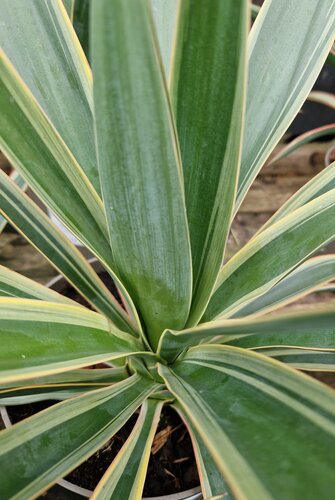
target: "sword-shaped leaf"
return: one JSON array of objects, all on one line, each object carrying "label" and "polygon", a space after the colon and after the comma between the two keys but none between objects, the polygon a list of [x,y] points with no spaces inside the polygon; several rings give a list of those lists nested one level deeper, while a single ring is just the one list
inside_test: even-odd
[{"label": "sword-shaped leaf", "polygon": [[271,348],[255,349],[255,351],[287,364],[294,368],[306,371],[321,371],[326,372],[331,371],[335,371],[335,349],[332,351],[326,351],[309,349],[284,347],[273,347]]},{"label": "sword-shaped leaf", "polygon": [[[0,44],[3,50],[46,114],[97,191],[100,192],[94,137],[92,109],[92,75],[84,54],[64,8],[60,0],[41,0],[37,1],[3,0],[1,4],[1,17]],[[68,9],[72,11],[74,0],[67,0]]]},{"label": "sword-shaped leaf", "polygon": [[197,324],[207,304],[221,266],[235,200],[241,150],[246,83],[246,45],[249,23],[247,0],[214,0],[210,2],[203,0],[186,0],[181,3],[175,52],[173,60],[171,90],[173,108],[174,107],[184,175],[186,203],[191,243],[193,267],[193,299],[188,325]]},{"label": "sword-shaped leaf", "polygon": [[231,315],[252,300],[260,296],[269,290],[297,265],[323,245],[335,238],[335,227],[334,223],[335,211],[335,188],[308,203],[260,233],[242,248],[222,269],[219,275],[217,286],[202,320],[207,321],[225,315]]},{"label": "sword-shaped leaf", "polygon": [[301,498],[330,498],[335,488],[333,465],[335,458],[335,393],[331,389],[284,365],[262,355],[240,349],[216,346],[198,346],[190,350],[183,360],[169,367],[161,365],[159,371],[164,378],[169,389],[175,396],[189,419],[197,430],[227,481],[234,495],[240,498],[275,499],[279,497],[290,500]]},{"label": "sword-shaped leaf", "polygon": [[216,464],[199,434],[189,420],[178,402],[174,402],[173,406],[180,415],[184,422],[189,432],[192,442],[201,484],[201,489],[204,499],[211,499],[216,498],[222,500],[235,500],[231,493],[228,486],[224,480],[222,474],[218,469]]},{"label": "sword-shaped leaf", "polygon": [[218,321],[214,321],[181,331],[166,330],[161,339],[158,352],[162,358],[172,361],[191,346],[204,342],[227,343],[241,347],[248,348],[273,345],[281,345],[296,346],[326,349],[335,349],[335,308],[322,308],[312,311],[303,309],[298,312],[260,318],[253,318],[229,319]]},{"label": "sword-shaped leaf", "polygon": [[108,267],[107,268],[121,292],[130,315],[128,316],[75,246],[71,243],[39,208],[26,194],[16,187],[4,173],[0,171],[0,210],[11,222],[67,279],[85,298],[114,322],[116,326],[126,331],[135,332],[141,331],[136,311],[127,292],[121,283]]},{"label": "sword-shaped leaf", "polygon": [[152,20],[148,2],[142,0],[94,0],[92,7],[92,55],[94,79],[94,96],[99,168],[114,260],[120,277],[129,291],[144,320],[151,345],[155,347],[166,323],[181,329],[185,324],[190,306],[192,280],[191,261],[178,146]]},{"label": "sword-shaped leaf", "polygon": [[0,384],[39,377],[87,366],[93,364],[123,357],[143,350],[142,344],[129,334],[122,332],[115,327],[103,316],[82,307],[28,299],[0,298],[0,337],[1,345],[6,345],[6,350],[1,350],[0,357]]},{"label": "sword-shaped leaf", "polygon": [[137,421],[131,434],[95,489],[91,498],[93,500],[108,500],[112,498],[123,499],[141,500],[150,454],[152,444],[159,421],[161,410],[163,405],[163,401],[152,399],[147,399],[143,404]]},{"label": "sword-shaped leaf", "polygon": [[289,199],[260,229],[257,233],[258,234],[279,220],[310,201],[335,188],[335,162],[334,162],[317,175],[314,177],[292,196]]},{"label": "sword-shaped leaf", "polygon": [[13,426],[0,434],[0,451],[1,467],[0,471],[1,491],[4,498],[28,498],[37,497],[43,491],[88,458],[109,440],[118,431],[141,404],[159,385],[148,379],[135,375],[126,380],[112,386],[94,391],[58,404]]},{"label": "sword-shaped leaf", "polygon": [[302,264],[280,281],[271,289],[267,292],[248,304],[232,316],[235,317],[241,317],[259,314],[273,310],[288,304],[310,293],[319,289],[321,284],[326,283],[335,278],[335,255],[325,255],[312,258]]},{"label": "sword-shaped leaf", "polygon": [[334,0],[325,0],[319,3],[312,0],[266,0],[253,26],[249,41],[249,63],[247,104],[243,150],[236,206],[237,210],[256,176],[268,157],[299,111],[320,72],[334,41],[335,29],[335,15]]}]

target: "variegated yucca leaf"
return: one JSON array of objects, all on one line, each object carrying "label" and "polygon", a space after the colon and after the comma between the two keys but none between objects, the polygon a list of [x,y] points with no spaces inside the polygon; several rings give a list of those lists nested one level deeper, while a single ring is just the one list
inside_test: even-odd
[{"label": "variegated yucca leaf", "polygon": [[[312,292],[334,288],[335,255],[308,257],[335,238],[335,163],[329,166],[301,189],[226,263],[225,248],[233,216],[258,172],[307,98],[333,106],[333,95],[309,93],[334,42],[335,0],[265,0],[263,8],[251,8],[255,23],[248,35],[251,12],[249,0],[42,0],[36,1],[2,0],[0,22],[0,130],[2,150],[22,178],[13,179],[0,171],[0,213],[42,254],[87,301],[92,310],[0,265],[0,404],[11,406],[51,401],[50,407],[0,433],[0,497],[21,500],[36,498],[102,448],[128,421],[129,436],[91,494],[92,499],[141,499],[156,429],[167,404],[179,413],[191,437],[203,498],[259,500],[331,499],[335,489],[335,392],[297,370],[335,372],[335,307],[272,312]],[[118,290],[121,305],[91,265],[22,188],[27,182],[46,206],[97,259]],[[302,144],[333,131],[332,124],[299,137],[280,152],[282,158]]]}]

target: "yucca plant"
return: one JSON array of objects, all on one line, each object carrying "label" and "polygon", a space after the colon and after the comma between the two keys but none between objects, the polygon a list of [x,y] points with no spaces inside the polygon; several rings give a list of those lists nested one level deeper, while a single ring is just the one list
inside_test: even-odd
[{"label": "yucca plant", "polygon": [[[266,0],[249,35],[248,0],[152,0],[92,0],[91,5],[91,72],[62,3],[58,0],[1,0],[0,124],[2,149],[19,173],[62,223],[94,254],[116,283],[124,304],[122,308],[81,254],[12,180],[0,172],[0,211],[64,276],[91,304],[95,312],[8,269],[0,268],[0,363],[1,403],[7,405],[53,399],[62,401],[0,433],[0,498],[33,499],[101,448],[140,407],[138,418],[131,435],[97,487],[92,498],[141,498],[150,449],[163,405],[170,405],[181,415],[192,438],[204,497],[263,499],[331,499],[335,490],[335,392],[297,370],[335,370],[335,308],[266,314],[314,290],[335,277],[335,255],[307,258],[335,236],[335,164],[323,171],[288,201],[245,247],[221,267],[232,220],[252,182],[307,97],[334,41],[335,0]],[[84,367],[104,362],[118,365],[95,370]]]}]

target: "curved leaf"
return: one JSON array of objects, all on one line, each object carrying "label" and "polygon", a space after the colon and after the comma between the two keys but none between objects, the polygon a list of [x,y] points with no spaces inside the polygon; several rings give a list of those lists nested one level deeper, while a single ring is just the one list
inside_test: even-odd
[{"label": "curved leaf", "polygon": [[321,284],[335,278],[335,255],[325,255],[312,258],[302,264],[280,281],[270,290],[253,301],[250,302],[231,317],[243,317],[253,315],[258,315],[284,306],[314,291],[318,290]]},{"label": "curved leaf", "polygon": [[163,376],[170,391],[175,395],[186,414],[197,430],[227,481],[233,493],[239,498],[273,499],[280,497],[289,500],[300,498],[330,498],[335,487],[335,477],[333,473],[333,462],[335,458],[335,392],[304,375],[262,355],[236,348],[213,345],[196,347],[190,350],[182,361],[171,367],[160,365],[159,372]]},{"label": "curved leaf", "polygon": [[260,169],[297,114],[308,95],[322,67],[333,44],[335,32],[335,17],[334,0],[325,0],[320,3],[313,0],[266,0],[253,26],[249,40],[249,63],[247,104],[243,150],[236,206],[237,210]]},{"label": "curved leaf", "polygon": [[281,347],[275,348],[271,348],[255,349],[255,351],[287,364],[294,368],[306,371],[321,371],[326,372],[331,371],[335,371],[335,351],[325,351],[309,349]]},{"label": "curved leaf", "polygon": [[199,321],[207,304],[221,266],[235,200],[242,140],[244,107],[246,90],[246,45],[249,21],[247,0],[211,0],[184,0],[181,5],[178,21],[177,37],[172,69],[171,97],[174,108],[184,174],[185,194],[193,264],[193,294],[191,312],[186,325],[191,326]]},{"label": "curved leaf", "polygon": [[[84,54],[60,0],[40,0],[36,2],[13,0],[3,0],[1,4],[1,17],[0,44],[3,50],[46,114],[97,191],[100,192],[94,136],[92,109],[92,75]],[[67,0],[69,9],[73,10],[74,0]]]},{"label": "curved leaf", "polygon": [[335,95],[327,92],[319,91],[313,91],[309,94],[308,99],[308,101],[315,102],[319,104],[322,104],[329,107],[333,109],[335,109]]},{"label": "curved leaf", "polygon": [[284,158],[303,145],[312,142],[321,137],[331,136],[335,136],[335,124],[329,124],[331,125],[326,125],[310,130],[299,136],[290,142],[279,151],[271,160],[267,165],[271,165],[280,160]]},{"label": "curved leaf", "polygon": [[91,498],[93,500],[108,500],[113,498],[141,500],[150,454],[152,444],[159,421],[161,410],[163,405],[163,401],[152,399],[147,399],[143,404],[137,421],[129,437],[95,489]]},{"label": "curved leaf", "polygon": [[327,193],[311,201],[260,233],[242,248],[221,270],[215,292],[201,321],[208,321],[223,315],[231,315],[252,300],[267,292],[271,288],[293,268],[323,245],[335,238],[335,226],[333,222],[335,215],[335,188]]},{"label": "curved leaf", "polygon": [[314,177],[292,196],[288,200],[260,229],[256,234],[257,235],[270,226],[287,215],[288,215],[298,208],[303,206],[310,201],[335,188],[335,161]]},{"label": "curved leaf", "polygon": [[97,390],[60,403],[29,418],[0,433],[0,453],[1,461],[0,476],[2,495],[6,498],[28,498],[35,497],[94,453],[114,435],[147,397],[159,386],[151,380],[142,378],[134,374],[132,377],[113,386]]},{"label": "curved leaf", "polygon": [[0,384],[12,381],[18,381],[74,369],[105,361],[120,358],[126,355],[143,350],[142,344],[129,335],[112,326],[104,316],[81,307],[25,299],[0,298],[0,336],[1,344],[8,346],[0,354]]},{"label": "curved leaf", "polygon": [[209,498],[213,500],[213,498],[229,500],[235,500],[231,493],[228,486],[224,480],[221,473],[217,468],[216,464],[200,436],[183,411],[179,403],[177,402],[172,405],[178,412],[186,425],[191,438],[201,484],[201,488],[203,496],[206,500]]},{"label": "curved leaf", "polygon": [[4,54],[0,51],[0,105],[1,109],[0,122],[1,135],[0,140],[1,149],[13,165],[46,204],[75,236],[96,253],[111,261],[112,257],[108,237],[106,221],[101,200],[83,172],[70,151],[29,90]]},{"label": "curved leaf", "polygon": [[0,210],[11,222],[73,285],[91,303],[113,321],[116,326],[126,331],[135,332],[142,331],[135,309],[127,292],[115,275],[107,268],[119,288],[124,299],[130,316],[127,315],[75,246],[59,230],[31,199],[15,186],[4,173],[0,171]]},{"label": "curved leaf", "polygon": [[187,350],[190,346],[205,342],[227,343],[245,348],[274,345],[282,345],[297,346],[327,349],[335,349],[335,308],[321,308],[313,311],[307,310],[301,310],[297,313],[284,314],[259,318],[228,319],[201,324],[196,327],[180,331],[166,330],[161,339],[158,351],[159,355],[165,360],[172,361],[180,354]]},{"label": "curved leaf", "polygon": [[129,0],[126,4],[121,0],[94,0],[92,7],[92,53],[94,80],[94,96],[99,167],[114,260],[120,277],[129,291],[144,320],[151,345],[155,348],[165,325],[170,324],[177,328],[184,327],[189,310],[191,295],[191,260],[177,142],[166,88],[148,2],[141,0]]}]

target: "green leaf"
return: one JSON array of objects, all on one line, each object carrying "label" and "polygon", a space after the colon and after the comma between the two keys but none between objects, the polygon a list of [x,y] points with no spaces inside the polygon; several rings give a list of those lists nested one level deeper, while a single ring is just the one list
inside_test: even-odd
[{"label": "green leaf", "polygon": [[119,368],[81,369],[23,381],[7,383],[0,386],[0,404],[5,406],[32,403],[34,402],[48,400],[62,400],[90,391],[113,384],[129,377],[129,373],[125,367]]},{"label": "green leaf", "polygon": [[126,290],[109,268],[107,268],[121,292],[122,296],[125,300],[125,304],[130,315],[128,316],[74,245],[69,241],[29,197],[15,186],[5,174],[0,171],[0,210],[21,233],[50,261],[87,300],[114,322],[116,326],[126,331],[135,332],[141,331],[136,311]]},{"label": "green leaf", "polygon": [[234,500],[234,498],[216,465],[216,464],[200,436],[192,424],[189,420],[177,401],[173,406],[181,416],[187,428],[191,438],[201,484],[201,490],[204,498],[206,499],[216,497],[219,499]]},{"label": "green leaf", "polygon": [[199,321],[207,304],[221,266],[235,201],[240,159],[246,86],[246,45],[249,21],[247,0],[214,0],[210,2],[203,0],[186,0],[181,3],[175,54],[173,59],[171,92],[181,152],[184,175],[186,203],[191,243],[194,280],[192,306],[187,325],[191,326]]},{"label": "green leaf", "polygon": [[322,371],[326,372],[331,371],[335,371],[335,351],[325,351],[299,348],[279,347],[271,348],[255,349],[255,351],[287,364],[297,369],[308,371]]},{"label": "green leaf", "polygon": [[158,41],[167,82],[169,82],[171,77],[171,62],[175,34],[177,17],[181,6],[179,0],[151,0],[151,6],[153,17],[155,23]]},{"label": "green leaf", "polygon": [[335,215],[335,188],[327,193],[311,201],[260,233],[242,248],[222,269],[219,276],[216,290],[201,321],[208,321],[223,315],[231,315],[252,300],[267,292],[291,270],[320,247],[335,238],[335,227],[333,222]]},{"label": "green leaf", "polygon": [[[14,171],[10,176],[10,177],[17,186],[21,189],[25,191],[27,186],[26,182],[25,181],[18,173]],[[2,233],[7,224],[7,219],[0,215],[0,234]]]},{"label": "green leaf", "polygon": [[[34,96],[41,107],[97,191],[100,192],[94,136],[92,109],[92,75],[84,54],[60,0],[41,0],[37,1],[3,0],[1,4],[0,46]],[[73,7],[73,0],[66,0],[69,8]]]},{"label": "green leaf", "polygon": [[0,122],[1,135],[0,142],[1,149],[13,165],[46,204],[78,239],[92,249],[93,253],[101,255],[111,262],[112,258],[108,237],[106,221],[102,203],[100,199],[73,156],[49,120],[4,54],[0,52],[0,105],[1,109]]},{"label": "green leaf", "polygon": [[6,345],[6,350],[2,350],[0,354],[0,384],[10,381],[18,381],[74,369],[109,360],[120,358],[143,350],[142,345],[130,335],[119,330],[111,325],[104,316],[81,307],[27,299],[0,298],[0,337],[1,345]]},{"label": "green leaf", "polygon": [[158,50],[148,3],[144,0],[129,0],[126,4],[121,0],[94,0],[92,7],[92,50],[97,141],[99,153],[99,167],[114,260],[120,277],[129,291],[144,321],[151,346],[156,347],[160,335],[167,324],[179,328],[184,326],[189,310],[191,295],[191,261],[178,147]]},{"label": "green leaf", "polygon": [[335,393],[331,389],[280,363],[255,353],[235,348],[214,345],[197,347],[190,350],[182,361],[169,368],[161,365],[159,371],[164,378],[169,389],[176,397],[189,419],[197,430],[226,479],[233,493],[239,498],[273,499],[284,498],[288,500],[322,498],[330,498],[335,487],[333,468],[335,457]]},{"label": "green leaf", "polygon": [[264,313],[284,306],[314,291],[317,291],[320,285],[329,281],[335,278],[335,255],[324,255],[309,259],[298,267],[279,282],[265,294],[250,302],[244,307],[232,316],[235,317],[241,317]]},{"label": "green leaf", "polygon": [[9,297],[26,298],[43,300],[58,303],[62,303],[76,305],[78,306],[79,304],[68,298],[34,281],[12,270],[8,269],[3,266],[0,266],[0,297]]},{"label": "green leaf", "polygon": [[334,123],[329,125],[326,125],[310,130],[299,136],[290,142],[279,151],[279,153],[274,156],[268,164],[271,165],[285,157],[289,155],[294,151],[299,148],[303,145],[314,141],[319,138],[329,136],[327,135],[334,136],[335,134],[335,127]]},{"label": "green leaf", "polygon": [[269,316],[258,318],[228,319],[206,323],[181,331],[166,330],[161,338],[158,353],[165,360],[172,361],[190,346],[205,342],[227,343],[241,347],[246,348],[274,345],[280,345],[297,346],[326,349],[335,349],[335,308],[321,308],[312,310],[300,310],[296,313],[283,314],[276,316]]},{"label": "green leaf", "polygon": [[288,200],[260,229],[257,234],[261,233],[262,231],[291,213],[298,208],[303,206],[310,201],[335,188],[335,162],[334,162],[317,175],[314,177],[292,196]]},{"label": "green leaf", "polygon": [[91,500],[108,500],[112,498],[141,500],[150,454],[152,444],[160,417],[163,401],[152,399],[147,399],[143,404],[137,421],[131,433],[118,454],[106,472],[91,496]]},{"label": "green leaf", "polygon": [[58,404],[0,433],[0,455],[1,459],[0,478],[3,498],[23,499],[36,497],[60,478],[68,473],[94,453],[103,445],[119,430],[138,407],[158,386],[152,380],[141,378],[137,374],[113,386],[94,391]]},{"label": "green leaf", "polygon": [[325,0],[319,3],[312,0],[266,0],[252,28],[249,41],[249,63],[247,103],[243,150],[236,206],[237,210],[260,169],[297,114],[308,95],[326,59],[334,40],[335,30],[335,12],[333,0]]},{"label": "green leaf", "polygon": [[308,101],[314,102],[320,104],[322,104],[329,107],[333,109],[335,109],[335,96],[332,94],[327,92],[319,91],[313,91],[309,94],[308,99]]}]

